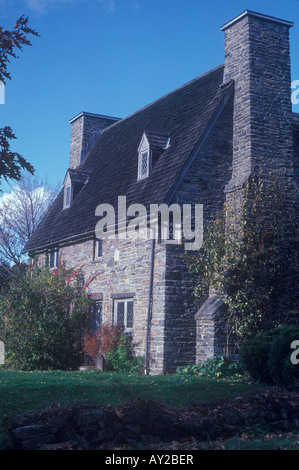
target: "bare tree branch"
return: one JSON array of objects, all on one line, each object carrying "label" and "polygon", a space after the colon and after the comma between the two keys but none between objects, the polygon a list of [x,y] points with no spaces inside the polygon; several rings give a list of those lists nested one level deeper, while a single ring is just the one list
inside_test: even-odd
[{"label": "bare tree branch", "polygon": [[50,205],[58,193],[60,187],[54,187],[48,184],[47,181],[44,181],[25,173],[15,188],[11,187],[12,191],[10,194],[5,194],[0,200],[0,259],[14,265],[20,266],[24,258],[22,254],[22,250],[44,215]]}]

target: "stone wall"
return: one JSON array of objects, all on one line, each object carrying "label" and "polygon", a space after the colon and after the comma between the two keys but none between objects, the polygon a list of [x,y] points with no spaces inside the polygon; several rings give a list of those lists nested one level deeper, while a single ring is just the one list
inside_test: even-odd
[{"label": "stone wall", "polygon": [[[175,196],[175,202],[182,204],[203,204],[204,238],[209,226],[209,221],[215,217],[217,213],[222,211],[225,200],[224,189],[231,177],[232,168],[233,114],[233,96],[227,104],[218,118],[205,142],[186,175]],[[208,358],[223,354],[225,343],[224,339],[226,334],[223,310],[216,318],[198,316],[197,312],[208,298],[194,298],[194,289],[196,280],[192,274],[188,273],[188,266],[185,253],[178,254],[176,249],[172,249],[172,253],[169,252],[167,267],[171,277],[171,273],[179,272],[181,277],[176,280],[176,288],[180,299],[175,299],[177,306],[168,305],[166,312],[172,309],[177,312],[181,304],[181,314],[173,315],[168,321],[168,326],[173,325],[173,333],[169,335],[169,345],[173,339],[172,347],[173,351],[176,343],[180,345],[180,350],[185,352],[180,356],[181,364],[185,359],[185,364],[198,362]]]},{"label": "stone wall", "polygon": [[[184,245],[157,242],[155,246],[152,307],[151,312],[149,342],[150,373],[174,372],[179,365],[194,363],[196,359],[196,329],[195,314],[205,299],[198,299],[193,296],[194,279],[188,272]],[[102,322],[113,323],[115,298],[130,296],[134,302],[134,311],[133,344],[137,355],[144,356],[146,332],[150,274],[151,240],[103,240],[102,255],[99,259],[95,259],[95,239],[89,239],[80,242],[67,244],[59,247],[60,258],[68,266],[82,269],[85,283],[93,279],[88,288],[95,298],[102,300]],[[223,188],[230,178],[232,153],[232,99],[226,106],[179,188],[174,200],[180,204],[203,204],[205,221],[222,208],[224,200]]]},{"label": "stone wall", "polygon": [[[149,287],[150,279],[151,240],[103,240],[102,256],[98,259],[94,259],[94,248],[95,240],[89,239],[84,241],[60,246],[60,256],[67,268],[80,269],[83,275],[84,282],[88,284],[88,291],[93,294],[94,298],[102,300],[102,322],[112,324],[114,320],[114,305],[115,299],[130,298],[134,301],[133,342],[136,355],[144,357],[147,320]],[[150,368],[152,373],[161,373],[165,370],[163,364],[164,358],[164,321],[165,299],[165,283],[166,249],[164,244],[156,242],[154,261],[153,288],[150,336],[149,340],[150,348]],[[40,255],[40,263],[44,263],[44,255]]]}]

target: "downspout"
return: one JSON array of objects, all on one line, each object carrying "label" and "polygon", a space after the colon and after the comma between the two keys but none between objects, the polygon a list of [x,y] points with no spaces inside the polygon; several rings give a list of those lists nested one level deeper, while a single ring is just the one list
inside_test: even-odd
[{"label": "downspout", "polygon": [[149,359],[148,361],[149,345],[149,332],[150,328],[151,310],[152,301],[153,283],[153,272],[154,266],[155,244],[155,237],[153,237],[151,241],[151,252],[150,273],[149,288],[148,299],[147,320],[146,329],[146,333],[145,354],[145,361],[144,372],[146,376],[148,373],[148,365]]}]

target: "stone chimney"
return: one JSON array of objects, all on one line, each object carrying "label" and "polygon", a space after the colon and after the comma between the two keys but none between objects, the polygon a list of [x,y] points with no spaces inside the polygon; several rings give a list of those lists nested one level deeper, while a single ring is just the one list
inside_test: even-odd
[{"label": "stone chimney", "polygon": [[[255,174],[261,169],[267,178],[272,170],[282,170],[284,177],[295,187],[293,176],[293,146],[289,34],[292,23],[250,11],[247,10],[220,28],[225,32],[225,65],[224,82],[234,81],[233,136],[233,155],[231,180],[225,188],[227,205],[236,209],[242,200],[242,189],[249,176]],[[196,314],[197,332],[196,352],[198,361],[217,355],[224,345],[220,340],[226,336],[225,320],[227,312],[222,293],[210,286],[210,295]],[[238,230],[239,218],[227,211],[226,226],[228,230],[233,226]],[[271,213],[265,213],[271,219]]]},{"label": "stone chimney", "polygon": [[231,78],[234,82],[234,107],[233,152],[232,178],[225,191],[230,192],[240,187],[247,177],[259,168],[266,174],[275,169],[284,169],[286,175],[291,176],[292,172],[293,150],[290,61],[289,30],[293,23],[247,10],[220,28],[225,34],[225,68],[224,81],[228,82]]},{"label": "stone chimney", "polygon": [[87,153],[103,129],[113,124],[119,120],[119,118],[112,117],[89,113],[82,112],[70,120],[71,126],[71,133],[70,156],[69,168],[74,169],[78,167],[81,164]]}]

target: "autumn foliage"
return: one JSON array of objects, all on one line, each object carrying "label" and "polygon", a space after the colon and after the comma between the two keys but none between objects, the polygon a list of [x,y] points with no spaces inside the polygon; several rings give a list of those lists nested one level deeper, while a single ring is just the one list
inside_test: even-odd
[{"label": "autumn foliage", "polygon": [[85,333],[84,338],[84,343],[83,348],[84,352],[94,360],[100,352],[104,358],[107,358],[107,353],[115,349],[120,343],[120,339],[123,331],[122,327],[115,325],[102,325],[96,332],[92,333]]}]

